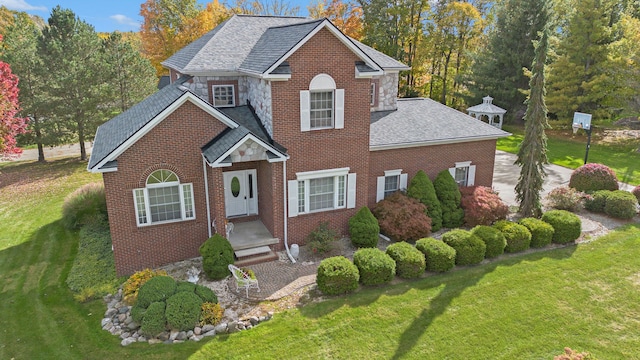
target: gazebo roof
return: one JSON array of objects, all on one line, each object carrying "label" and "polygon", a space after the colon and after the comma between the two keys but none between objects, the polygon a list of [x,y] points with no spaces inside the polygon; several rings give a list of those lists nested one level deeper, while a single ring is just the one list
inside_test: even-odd
[{"label": "gazebo roof", "polygon": [[493,98],[489,96],[483,97],[483,103],[481,104],[470,107],[466,110],[470,113],[484,114],[491,115],[498,115],[506,113],[506,110],[497,106],[492,103]]}]

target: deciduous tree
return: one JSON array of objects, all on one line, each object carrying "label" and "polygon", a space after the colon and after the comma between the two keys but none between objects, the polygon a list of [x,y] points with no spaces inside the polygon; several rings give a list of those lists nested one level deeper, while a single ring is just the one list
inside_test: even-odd
[{"label": "deciduous tree", "polygon": [[340,0],[320,0],[309,7],[308,6],[309,16],[313,18],[327,18],[346,35],[358,40],[359,40],[363,37],[362,8],[352,1],[343,2]]},{"label": "deciduous tree", "polygon": [[[19,154],[23,151],[17,147],[16,136],[26,131],[26,119],[18,116],[20,108],[18,98],[19,91],[18,84],[18,77],[12,73],[10,66],[7,63],[0,61],[0,156]],[[0,41],[2,40],[0,35]]]}]

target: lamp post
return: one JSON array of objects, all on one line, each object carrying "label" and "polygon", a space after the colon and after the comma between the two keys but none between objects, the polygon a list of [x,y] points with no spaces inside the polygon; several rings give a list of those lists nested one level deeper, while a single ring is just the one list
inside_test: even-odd
[{"label": "lamp post", "polygon": [[591,139],[592,129],[590,126],[589,128],[584,130],[586,131],[588,137],[587,140],[586,150],[584,160],[584,164],[586,165],[587,163],[590,146]]}]

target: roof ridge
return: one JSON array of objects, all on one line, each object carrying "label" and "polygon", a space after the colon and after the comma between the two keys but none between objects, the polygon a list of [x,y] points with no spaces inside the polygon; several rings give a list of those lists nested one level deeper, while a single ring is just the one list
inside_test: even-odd
[{"label": "roof ridge", "polygon": [[305,25],[310,24],[316,22],[320,23],[327,19],[325,18],[321,18],[323,19],[312,19],[308,21],[302,22],[297,23],[287,24],[272,26],[266,29],[274,29],[290,27],[297,26]]},{"label": "roof ridge", "polygon": [[263,15],[243,14],[233,14],[235,15],[231,17],[246,17],[265,18],[297,18],[304,19],[308,17],[299,16],[295,16],[275,15]]}]

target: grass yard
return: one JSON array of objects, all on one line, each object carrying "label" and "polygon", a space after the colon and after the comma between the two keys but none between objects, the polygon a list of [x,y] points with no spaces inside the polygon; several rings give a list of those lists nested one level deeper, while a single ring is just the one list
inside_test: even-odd
[{"label": "grass yard", "polygon": [[105,305],[99,300],[84,304],[76,303],[65,282],[77,251],[78,234],[66,231],[60,221],[60,208],[66,195],[84,183],[98,181],[101,177],[85,172],[85,162],[61,160],[44,165],[33,163],[0,164],[0,332],[0,359],[194,359],[241,358],[270,359],[274,358],[399,359],[551,359],[566,346],[591,353],[600,359],[639,359],[640,337],[640,225],[628,226],[592,243],[535,253],[511,256],[486,264],[387,287],[367,288],[349,296],[339,297],[287,311],[250,331],[215,337],[205,342],[169,345],[134,344],[123,349],[120,339],[99,328]]},{"label": "grass yard", "polygon": [[[639,144],[631,142],[620,144],[606,144],[592,140],[588,158],[588,162],[605,164],[615,171],[619,181],[635,185],[640,185],[640,153],[636,151]],[[571,138],[551,132],[548,136],[548,157],[550,163],[574,169],[583,165],[587,139],[585,134],[578,134],[575,138]],[[517,154],[519,146],[523,139],[523,128],[509,127],[505,130],[514,134],[506,138],[502,138],[497,141],[497,149],[511,153]]]}]

